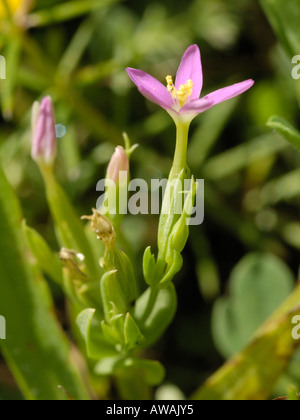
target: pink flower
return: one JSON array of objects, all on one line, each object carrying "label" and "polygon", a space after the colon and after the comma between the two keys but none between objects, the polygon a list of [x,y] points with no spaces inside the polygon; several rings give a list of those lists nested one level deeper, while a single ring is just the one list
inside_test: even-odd
[{"label": "pink flower", "polygon": [[126,70],[130,77],[137,87],[140,92],[149,100],[160,106],[168,112],[176,122],[180,121],[191,122],[194,117],[218,104],[241,94],[253,86],[254,80],[248,80],[216,91],[200,99],[203,83],[203,77],[200,51],[197,45],[192,45],[186,51],[177,72],[175,84],[173,82],[172,76],[167,76],[167,86],[165,86],[152,76],[138,69],[128,68]]},{"label": "pink flower", "polygon": [[40,104],[35,101],[32,112],[32,156],[34,160],[48,164],[52,164],[53,161],[56,155],[57,144],[55,124],[55,116],[52,101],[50,97],[45,97]]},{"label": "pink flower", "polygon": [[112,180],[117,185],[119,185],[119,182],[123,180],[122,178],[125,177],[127,183],[127,180],[129,172],[129,160],[127,154],[122,146],[118,146],[115,150],[115,151],[112,157],[108,166],[106,177],[108,179]]}]

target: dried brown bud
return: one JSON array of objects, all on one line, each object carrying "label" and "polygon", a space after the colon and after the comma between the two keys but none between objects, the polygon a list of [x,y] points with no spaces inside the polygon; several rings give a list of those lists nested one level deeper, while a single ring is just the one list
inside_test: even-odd
[{"label": "dried brown bud", "polygon": [[94,209],[93,210],[93,215],[91,216],[82,216],[81,220],[90,220],[91,222],[91,226],[93,230],[97,235],[97,238],[101,240],[107,245],[111,245],[115,241],[116,235],[112,224],[110,220],[105,216],[101,214],[98,210]]}]

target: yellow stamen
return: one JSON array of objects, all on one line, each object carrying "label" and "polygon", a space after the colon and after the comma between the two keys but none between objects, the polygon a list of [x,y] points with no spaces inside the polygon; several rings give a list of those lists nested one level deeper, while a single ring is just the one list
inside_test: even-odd
[{"label": "yellow stamen", "polygon": [[167,76],[166,78],[168,91],[170,92],[173,98],[178,100],[180,107],[184,106],[187,100],[191,95],[193,90],[193,82],[190,78],[183,86],[182,84],[178,90],[177,90],[174,85],[172,76]]},{"label": "yellow stamen", "polygon": [[175,86],[174,85],[172,76],[167,76],[166,78],[167,84],[167,88],[169,92],[171,92],[175,90]]}]

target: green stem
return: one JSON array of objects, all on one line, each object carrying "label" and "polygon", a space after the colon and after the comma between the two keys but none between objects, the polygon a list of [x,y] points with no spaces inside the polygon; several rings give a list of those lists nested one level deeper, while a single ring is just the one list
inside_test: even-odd
[{"label": "green stem", "polygon": [[[173,228],[179,217],[179,216],[171,212],[170,214],[161,214],[158,234],[159,250],[156,267],[155,280],[151,287],[151,293],[144,313],[143,320],[145,321],[154,308],[159,290],[159,284],[165,274],[166,266],[166,256],[168,248],[168,240]],[[178,122],[176,125],[176,145],[172,168],[170,174],[167,188],[164,200],[168,200],[168,202],[163,202],[162,209],[164,209],[170,204],[169,199],[172,203],[173,198],[170,199],[168,192],[168,188],[171,188],[172,181],[177,180],[184,169],[187,175],[188,171],[187,164],[187,151],[190,122]]]},{"label": "green stem", "polygon": [[187,164],[187,152],[188,138],[190,123],[180,122],[176,124],[177,131],[176,132],[176,146],[173,163],[172,169],[170,175],[169,181],[171,181],[179,176],[182,170],[186,168]]},{"label": "green stem", "polygon": [[[189,133],[190,122],[177,122],[176,125],[177,130],[176,133],[176,146],[173,163],[168,182],[162,207],[162,213],[160,217],[158,236],[158,243],[159,253],[158,257],[159,265],[162,269],[159,275],[162,276],[164,272],[166,256],[169,238],[175,224],[180,216],[174,212],[174,208],[172,208],[172,204],[176,198],[173,196],[179,192],[174,190],[174,182],[181,177],[181,182],[188,177],[187,156],[188,135]],[[181,173],[185,170],[184,174]]]}]

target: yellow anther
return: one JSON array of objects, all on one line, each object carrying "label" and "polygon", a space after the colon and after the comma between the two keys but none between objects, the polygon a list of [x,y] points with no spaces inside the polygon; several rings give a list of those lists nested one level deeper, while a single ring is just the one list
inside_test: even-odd
[{"label": "yellow anther", "polygon": [[172,76],[167,76],[166,78],[167,84],[167,88],[169,92],[171,92],[175,90],[175,86],[174,85]]},{"label": "yellow anther", "polygon": [[189,79],[186,84],[186,87],[188,96],[191,96],[192,95],[193,87],[193,81],[190,79]]},{"label": "yellow anther", "polygon": [[167,84],[167,88],[168,90],[174,98],[178,100],[180,107],[184,106],[187,100],[191,95],[193,90],[193,82],[190,78],[183,86],[182,84],[178,90],[177,90],[174,85],[172,76],[167,76],[166,78]]}]

